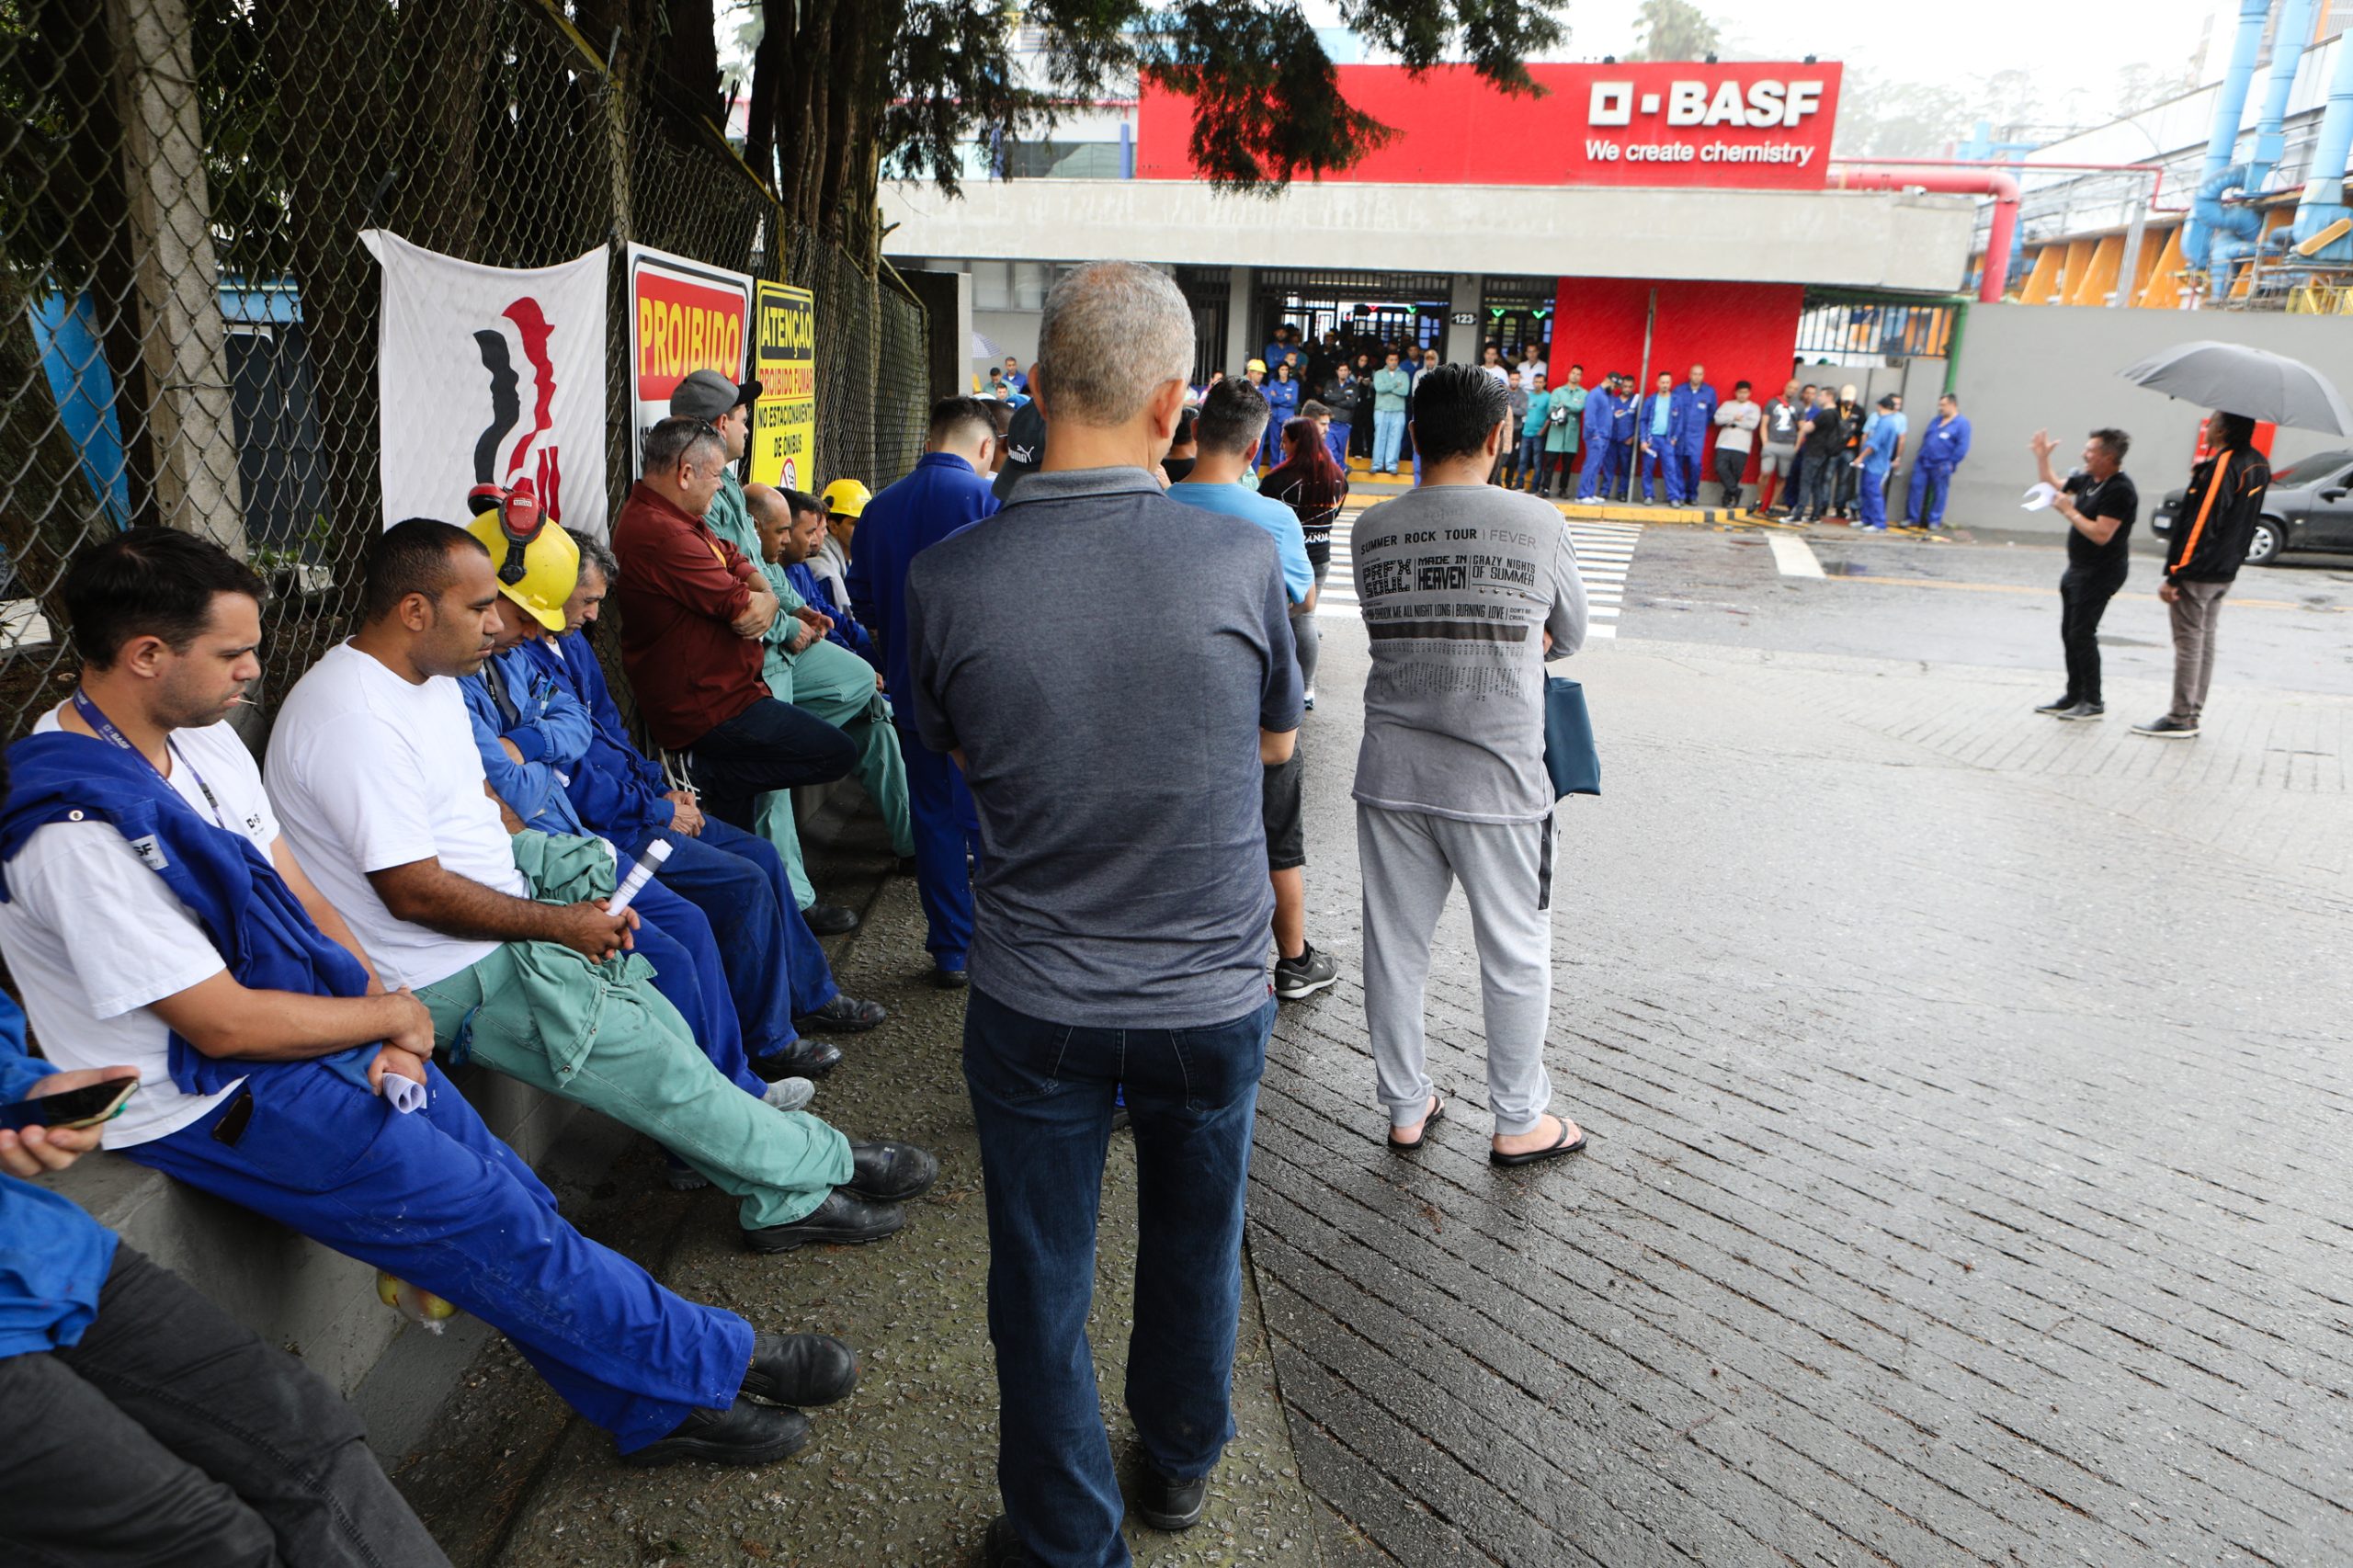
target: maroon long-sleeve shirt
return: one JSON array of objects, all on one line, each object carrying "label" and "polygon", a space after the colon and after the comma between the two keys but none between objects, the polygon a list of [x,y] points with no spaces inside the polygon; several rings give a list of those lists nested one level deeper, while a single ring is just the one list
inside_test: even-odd
[{"label": "maroon long-sleeve shirt", "polygon": [[686,749],[711,729],[770,695],[762,677],[763,642],[735,634],[730,623],[748,608],[757,570],[733,544],[718,538],[700,517],[691,517],[642,482],[633,486],[613,528],[612,544],[621,570],[610,592],[622,619],[620,643],[626,673],[654,742],[669,749]]}]

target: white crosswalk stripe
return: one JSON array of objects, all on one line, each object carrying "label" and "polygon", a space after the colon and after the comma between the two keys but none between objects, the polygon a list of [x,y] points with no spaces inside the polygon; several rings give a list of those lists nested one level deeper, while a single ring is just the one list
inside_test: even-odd
[{"label": "white crosswalk stripe", "polygon": [[[1587,596],[1590,618],[1589,636],[1614,639],[1623,605],[1626,579],[1643,526],[1638,523],[1570,521],[1568,527]],[[1358,511],[1345,512],[1334,532],[1330,566],[1316,613],[1330,618],[1360,619],[1361,609],[1356,588],[1348,540]]]}]

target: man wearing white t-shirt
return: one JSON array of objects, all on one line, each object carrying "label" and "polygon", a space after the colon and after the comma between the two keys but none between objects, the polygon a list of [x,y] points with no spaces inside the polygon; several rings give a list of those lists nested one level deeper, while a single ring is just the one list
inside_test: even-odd
[{"label": "man wearing white t-shirt", "polygon": [[758,1251],[880,1240],[904,1223],[901,1203],[928,1188],[938,1168],[927,1152],[900,1142],[855,1143],[806,1112],[782,1112],[743,1093],[712,1065],[675,1008],[654,990],[645,960],[628,953],[635,913],[608,914],[614,863],[597,840],[508,832],[490,794],[456,677],[475,673],[495,642],[499,585],[487,548],[463,528],[415,517],[372,540],[364,566],[361,631],[325,654],[282,701],[269,747],[266,777],[289,835],[388,980],[415,988],[442,1046],[549,1092],[588,1105],[648,1135],[736,1198],[745,1245]]},{"label": "man wearing white t-shirt", "polygon": [[[829,1336],[757,1335],[736,1314],[686,1301],[560,1219],[551,1196],[430,1062],[432,1020],[406,989],[384,992],[344,922],[305,876],[278,824],[251,756],[222,719],[258,674],[260,580],[210,541],[162,528],[136,528],[83,551],[62,586],[85,667],[75,694],[11,750],[12,778],[0,820],[0,942],[48,1056],[62,1068],[131,1063],[142,1080],[125,1114],[106,1125],[104,1144],[450,1301],[506,1333],[556,1391],[641,1464],[694,1457],[772,1461],[806,1442],[806,1419],[769,1404],[827,1403],[855,1385],[855,1358]],[[403,1114],[380,1091],[396,1077],[424,1086],[426,1104]]]}]

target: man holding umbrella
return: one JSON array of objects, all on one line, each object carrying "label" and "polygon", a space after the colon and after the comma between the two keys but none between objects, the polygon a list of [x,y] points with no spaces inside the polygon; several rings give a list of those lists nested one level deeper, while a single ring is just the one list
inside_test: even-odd
[{"label": "man holding umbrella", "polygon": [[2132,726],[2134,733],[2169,739],[2196,737],[2211,676],[2220,605],[2245,560],[2271,477],[2268,462],[2254,445],[2255,420],[2248,416],[2215,411],[2205,425],[2211,455],[2196,466],[2171,540],[2160,597],[2169,608],[2175,652],[2175,673],[2171,708],[2156,721]]}]

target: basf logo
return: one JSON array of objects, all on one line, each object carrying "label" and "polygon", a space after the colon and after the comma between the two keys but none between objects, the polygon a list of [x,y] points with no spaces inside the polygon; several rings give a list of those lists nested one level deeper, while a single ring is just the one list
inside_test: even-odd
[{"label": "basf logo", "polygon": [[[1586,83],[1583,101],[1587,129],[1578,150],[1583,166],[1569,182],[1819,187],[1828,154],[1837,78],[1837,67],[1665,65],[1626,67]],[[1635,178],[1613,177],[1612,168],[1627,169]]]}]

